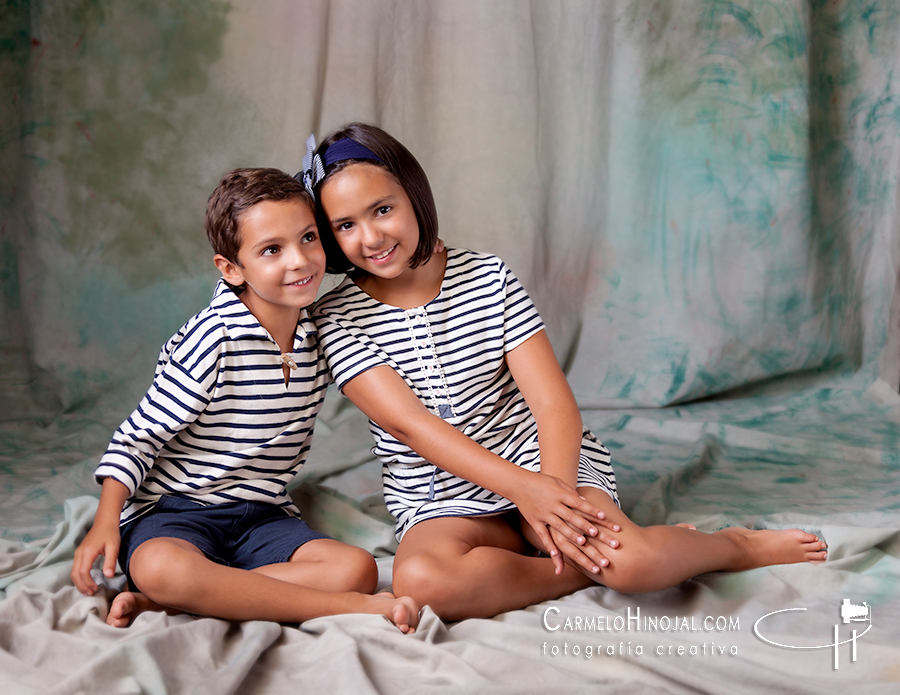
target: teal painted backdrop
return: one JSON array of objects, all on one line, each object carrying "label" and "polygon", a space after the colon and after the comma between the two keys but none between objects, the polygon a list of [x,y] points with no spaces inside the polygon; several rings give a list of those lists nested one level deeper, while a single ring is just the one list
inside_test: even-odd
[{"label": "teal painted backdrop", "polygon": [[[677,691],[746,688],[809,693],[867,691],[896,682],[900,616],[900,307],[897,288],[900,240],[900,2],[886,0],[0,0],[0,595],[9,675],[18,688],[177,691],[182,671],[156,662],[196,628],[199,659],[185,668],[183,683],[240,683],[229,690],[321,679],[323,645],[339,644],[341,675],[373,683],[466,683],[480,677],[479,690],[554,681],[610,693],[633,681]],[[408,649],[340,618],[297,629],[257,621],[218,640],[208,622],[158,616],[116,636],[96,628],[104,597],[76,598],[69,576],[73,550],[91,522],[99,489],[91,475],[112,431],[134,406],[150,381],[160,344],[209,299],[216,277],[202,227],[206,198],[226,169],[259,164],[297,171],[310,130],[320,135],[351,119],[378,123],[407,143],[431,177],[445,242],[502,255],[534,296],[587,423],[611,450],[623,508],[639,523],[690,521],[706,532],[731,524],[762,528],[803,527],[828,541],[828,563],[705,575],[662,595],[634,597],[596,589],[563,600],[574,615],[612,615],[630,605],[679,616],[742,614],[741,657],[706,658],[707,632],[656,635],[670,644],[703,640],[703,657],[570,659],[542,657],[538,606],[472,625],[424,623]],[[297,481],[304,515],[315,528],[384,555],[394,543],[365,418],[332,392],[318,420],[311,457]],[[780,624],[804,644],[830,631],[845,597],[873,606],[872,634],[861,640],[858,664],[842,648],[840,671],[829,669],[830,652],[785,652],[756,640],[751,626],[762,614],[801,607],[819,622]],[[27,619],[8,619],[18,605]]]},{"label": "teal painted backdrop", "polygon": [[[532,292],[587,419],[615,432],[628,428],[607,422],[606,410],[667,407],[659,417],[685,417],[700,410],[678,409],[699,399],[749,397],[755,421],[777,429],[764,398],[795,397],[818,403],[897,387],[898,166],[900,162],[900,7],[892,0],[544,2],[267,1],[247,3],[201,0],[34,2],[3,0],[2,12],[2,180],[2,331],[5,436],[88,415],[105,428],[116,426],[147,386],[160,344],[207,300],[216,277],[201,224],[206,198],[223,172],[233,166],[270,165],[296,171],[307,135],[356,119],[378,123],[406,142],[430,174],[446,243],[497,253],[506,259]],[[890,417],[883,437],[900,439]]]}]

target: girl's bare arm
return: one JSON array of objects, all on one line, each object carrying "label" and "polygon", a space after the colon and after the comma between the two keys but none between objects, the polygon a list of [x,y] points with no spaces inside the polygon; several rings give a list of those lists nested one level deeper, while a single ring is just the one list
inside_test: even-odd
[{"label": "girl's bare arm", "polygon": [[[553,529],[579,547],[586,545],[583,534],[596,535],[595,523],[603,524],[603,512],[579,496],[572,485],[548,475],[528,471],[488,451],[451,425],[427,410],[402,378],[389,366],[380,366],[365,371],[344,385],[343,392],[369,417],[405,445],[442,469],[511,500],[533,528],[549,553],[556,558],[561,572],[562,560],[548,530]],[[581,565],[592,566],[597,560],[584,556]]]}]

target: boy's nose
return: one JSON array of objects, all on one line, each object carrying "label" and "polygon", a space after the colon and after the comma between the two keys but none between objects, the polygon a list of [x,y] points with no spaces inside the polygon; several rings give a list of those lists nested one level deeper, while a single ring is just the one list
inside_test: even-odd
[{"label": "boy's nose", "polygon": [[294,248],[287,252],[288,263],[289,267],[295,269],[304,267],[309,263],[305,253],[299,248]]}]

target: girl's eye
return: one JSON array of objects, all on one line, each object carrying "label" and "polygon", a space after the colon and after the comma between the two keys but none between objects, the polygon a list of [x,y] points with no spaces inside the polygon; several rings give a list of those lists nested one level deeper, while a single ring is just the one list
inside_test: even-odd
[{"label": "girl's eye", "polygon": [[317,234],[314,232],[307,232],[302,238],[302,243],[309,243],[314,242],[317,238]]},{"label": "girl's eye", "polygon": [[337,229],[336,231],[347,231],[352,228],[352,223],[350,222],[345,222],[341,224],[340,224]]},{"label": "girl's eye", "polygon": [[382,215],[384,215],[391,211],[391,206],[387,205],[378,208],[377,212],[377,214]]},{"label": "girl's eye", "polygon": [[262,255],[265,256],[269,256],[278,253],[279,248],[275,246],[271,246],[266,248],[262,251]]}]

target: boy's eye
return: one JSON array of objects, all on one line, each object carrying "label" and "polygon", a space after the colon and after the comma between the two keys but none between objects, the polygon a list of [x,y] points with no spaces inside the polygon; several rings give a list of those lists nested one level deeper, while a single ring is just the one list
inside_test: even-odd
[{"label": "boy's eye", "polygon": [[308,232],[302,236],[302,243],[310,243],[315,241],[318,237],[315,232]]},{"label": "boy's eye", "polygon": [[379,207],[377,210],[377,214],[382,215],[384,215],[391,211],[391,206],[387,205],[386,205]]},{"label": "boy's eye", "polygon": [[342,223],[338,226],[336,231],[346,231],[352,228],[352,223],[350,222],[346,222]]},{"label": "boy's eye", "polygon": [[265,256],[273,255],[277,253],[279,249],[275,246],[271,246],[266,248],[262,251],[262,255]]}]

